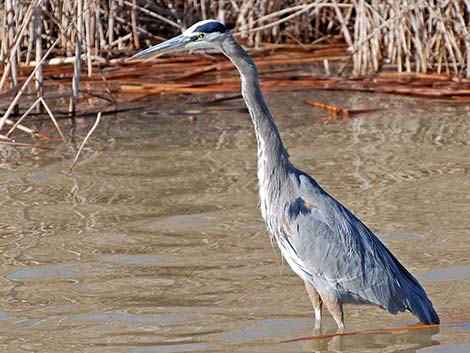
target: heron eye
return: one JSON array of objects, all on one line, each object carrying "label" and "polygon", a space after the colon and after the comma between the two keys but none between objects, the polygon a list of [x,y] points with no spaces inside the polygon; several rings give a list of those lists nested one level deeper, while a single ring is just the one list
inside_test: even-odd
[{"label": "heron eye", "polygon": [[197,37],[198,40],[202,40],[204,38],[204,34],[200,33],[202,34],[198,34]]}]

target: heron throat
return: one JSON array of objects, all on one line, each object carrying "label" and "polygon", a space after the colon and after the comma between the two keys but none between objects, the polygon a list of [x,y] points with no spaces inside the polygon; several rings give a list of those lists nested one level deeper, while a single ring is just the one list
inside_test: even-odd
[{"label": "heron throat", "polygon": [[222,47],[224,54],[229,58],[239,71],[241,80],[241,91],[246,105],[249,111],[253,124],[257,141],[258,159],[258,175],[260,199],[260,207],[262,215],[266,222],[268,230],[271,234],[275,233],[277,225],[272,223],[275,218],[276,212],[274,208],[279,207],[279,199],[282,185],[284,184],[283,180],[287,177],[289,165],[290,165],[287,151],[284,147],[278,130],[264,98],[259,83],[257,68],[253,60],[239,44],[231,36],[225,40]]}]

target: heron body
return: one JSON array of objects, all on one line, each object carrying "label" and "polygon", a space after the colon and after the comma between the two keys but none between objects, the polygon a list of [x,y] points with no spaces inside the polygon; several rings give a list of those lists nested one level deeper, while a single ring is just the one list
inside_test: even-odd
[{"label": "heron body", "polygon": [[400,311],[410,310],[423,324],[439,323],[439,318],[423,288],[375,235],[354,215],[319,186],[311,176],[295,168],[290,162],[287,151],[284,147],[278,130],[260,89],[257,68],[252,59],[236,41],[222,23],[212,19],[196,23],[178,36],[136,54],[133,58],[184,50],[207,48],[217,49],[230,59],[240,73],[242,94],[252,120],[257,140],[260,208],[270,236],[276,240],[283,256],[294,272],[303,280],[314,309],[316,327],[320,326],[322,305],[325,305],[335,320],[339,329],[344,328],[343,303],[375,304],[394,314]]}]

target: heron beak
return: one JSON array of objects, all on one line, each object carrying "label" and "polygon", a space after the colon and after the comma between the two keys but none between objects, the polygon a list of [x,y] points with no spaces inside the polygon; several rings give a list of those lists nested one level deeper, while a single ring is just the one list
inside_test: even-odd
[{"label": "heron beak", "polygon": [[152,56],[174,52],[184,50],[187,43],[190,42],[190,38],[186,36],[180,35],[178,36],[158,44],[142,51],[129,58],[128,61]]}]

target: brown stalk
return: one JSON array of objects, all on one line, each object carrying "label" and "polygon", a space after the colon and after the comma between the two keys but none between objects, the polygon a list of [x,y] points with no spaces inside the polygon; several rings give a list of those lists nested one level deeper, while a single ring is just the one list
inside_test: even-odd
[{"label": "brown stalk", "polygon": [[326,111],[334,116],[334,117],[339,116],[344,119],[348,118],[350,114],[349,110],[335,106],[326,104],[320,102],[312,101],[306,101],[305,103],[313,107],[321,109]]}]

